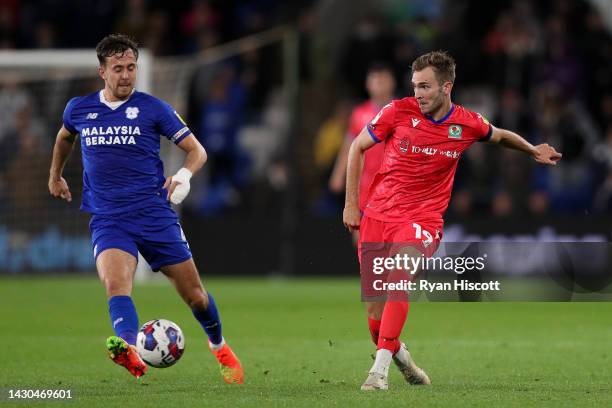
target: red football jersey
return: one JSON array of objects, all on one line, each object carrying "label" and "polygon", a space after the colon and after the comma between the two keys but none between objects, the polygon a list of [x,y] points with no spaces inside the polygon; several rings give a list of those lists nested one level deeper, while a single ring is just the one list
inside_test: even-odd
[{"label": "red football jersey", "polygon": [[437,121],[430,117],[422,114],[414,96],[399,100],[395,100],[385,106],[367,126],[368,131],[377,143],[385,146],[383,160],[371,187],[365,210],[366,216],[383,221],[394,222],[419,222],[440,229],[443,223],[442,217],[449,204],[454,177],[459,159],[464,151],[475,142],[490,139],[492,128],[488,121],[480,115],[452,103],[449,113]]},{"label": "red football jersey", "polygon": [[[363,169],[360,180],[359,191],[359,208],[363,211],[371,184],[379,168],[383,158],[384,152],[384,144],[380,143],[365,151]],[[351,115],[349,123],[348,135],[354,140],[364,128],[376,115],[381,108],[371,101],[366,101],[354,108]]]}]

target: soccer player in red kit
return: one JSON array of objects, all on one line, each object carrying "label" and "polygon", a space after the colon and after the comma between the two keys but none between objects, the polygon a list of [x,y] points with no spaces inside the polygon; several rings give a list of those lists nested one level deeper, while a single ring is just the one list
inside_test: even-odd
[{"label": "soccer player in red kit", "polygon": [[[397,252],[414,256],[433,256],[442,237],[443,215],[449,202],[458,161],[464,151],[475,142],[484,141],[495,143],[524,152],[540,164],[555,165],[562,155],[548,144],[532,145],[516,133],[493,126],[482,116],[451,102],[451,92],[455,78],[455,61],[446,52],[436,51],[421,56],[412,63],[412,82],[415,96],[393,101],[384,107],[361,132],[349,149],[346,189],[346,199],[343,217],[344,224],[350,231],[360,229],[359,255],[362,262],[362,250],[367,243],[389,243],[406,245]],[[369,302],[367,306],[369,328],[377,349],[375,361],[361,390],[388,389],[387,377],[391,359],[395,362],[407,381],[412,384],[431,384],[427,374],[414,363],[406,346],[398,340],[409,310],[409,301]],[[359,205],[359,183],[364,152],[378,144],[385,144],[383,160],[372,184],[362,216]]]},{"label": "soccer player in red kit", "polygon": [[[365,126],[374,118],[381,108],[390,102],[394,95],[396,83],[391,67],[383,63],[378,62],[371,65],[368,69],[365,84],[369,96],[368,100],[356,106],[352,111],[345,141],[338,155],[329,183],[330,190],[335,193],[339,193],[345,188],[348,153],[351,144]],[[384,144],[376,144],[365,153],[363,169],[359,186],[359,208],[363,210],[370,186],[380,166],[384,153]],[[358,238],[358,231],[354,231],[355,244]]]}]

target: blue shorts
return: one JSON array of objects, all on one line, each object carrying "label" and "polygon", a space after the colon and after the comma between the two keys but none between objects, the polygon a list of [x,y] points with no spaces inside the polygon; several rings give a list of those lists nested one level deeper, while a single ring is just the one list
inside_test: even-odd
[{"label": "blue shorts", "polygon": [[92,242],[95,259],[103,251],[110,248],[120,249],[131,254],[138,259],[138,251],[150,265],[153,271],[157,271],[164,266],[178,264],[193,257],[175,212],[170,206],[166,207],[152,207],[134,211],[128,214],[114,215],[92,215],[89,225],[92,236]]}]

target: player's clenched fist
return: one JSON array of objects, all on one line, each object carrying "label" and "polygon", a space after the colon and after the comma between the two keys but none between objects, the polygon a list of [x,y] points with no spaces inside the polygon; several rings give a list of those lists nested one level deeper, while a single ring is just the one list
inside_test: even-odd
[{"label": "player's clenched fist", "polygon": [[173,204],[178,205],[185,199],[188,194],[190,190],[190,179],[192,176],[192,172],[185,168],[181,168],[175,175],[167,178],[164,186],[168,191],[168,198]]},{"label": "player's clenched fist", "polygon": [[537,163],[552,165],[556,165],[561,158],[562,154],[558,152],[551,146],[547,144],[541,144],[534,147],[534,151],[533,156]]},{"label": "player's clenched fist", "polygon": [[49,179],[48,185],[50,193],[53,197],[65,199],[66,201],[71,202],[72,198],[69,188],[66,181],[62,176],[58,179]]},{"label": "player's clenched fist", "polygon": [[351,232],[359,229],[361,218],[361,213],[358,207],[354,206],[348,206],[344,208],[343,215],[343,220],[344,224]]}]

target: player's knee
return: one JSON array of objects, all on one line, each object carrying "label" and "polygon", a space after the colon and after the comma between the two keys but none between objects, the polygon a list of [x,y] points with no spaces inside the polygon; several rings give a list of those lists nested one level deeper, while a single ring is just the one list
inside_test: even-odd
[{"label": "player's knee", "polygon": [[131,282],[119,279],[113,279],[105,278],[104,283],[106,291],[108,297],[117,296],[129,296],[131,293]]},{"label": "player's knee", "polygon": [[367,305],[367,311],[368,317],[373,319],[376,320],[381,320],[384,307],[385,303],[383,302],[368,302]]},{"label": "player's knee", "polygon": [[206,292],[200,287],[198,288],[194,288],[191,292],[188,297],[187,302],[189,306],[192,310],[205,310],[208,308],[209,300]]}]

